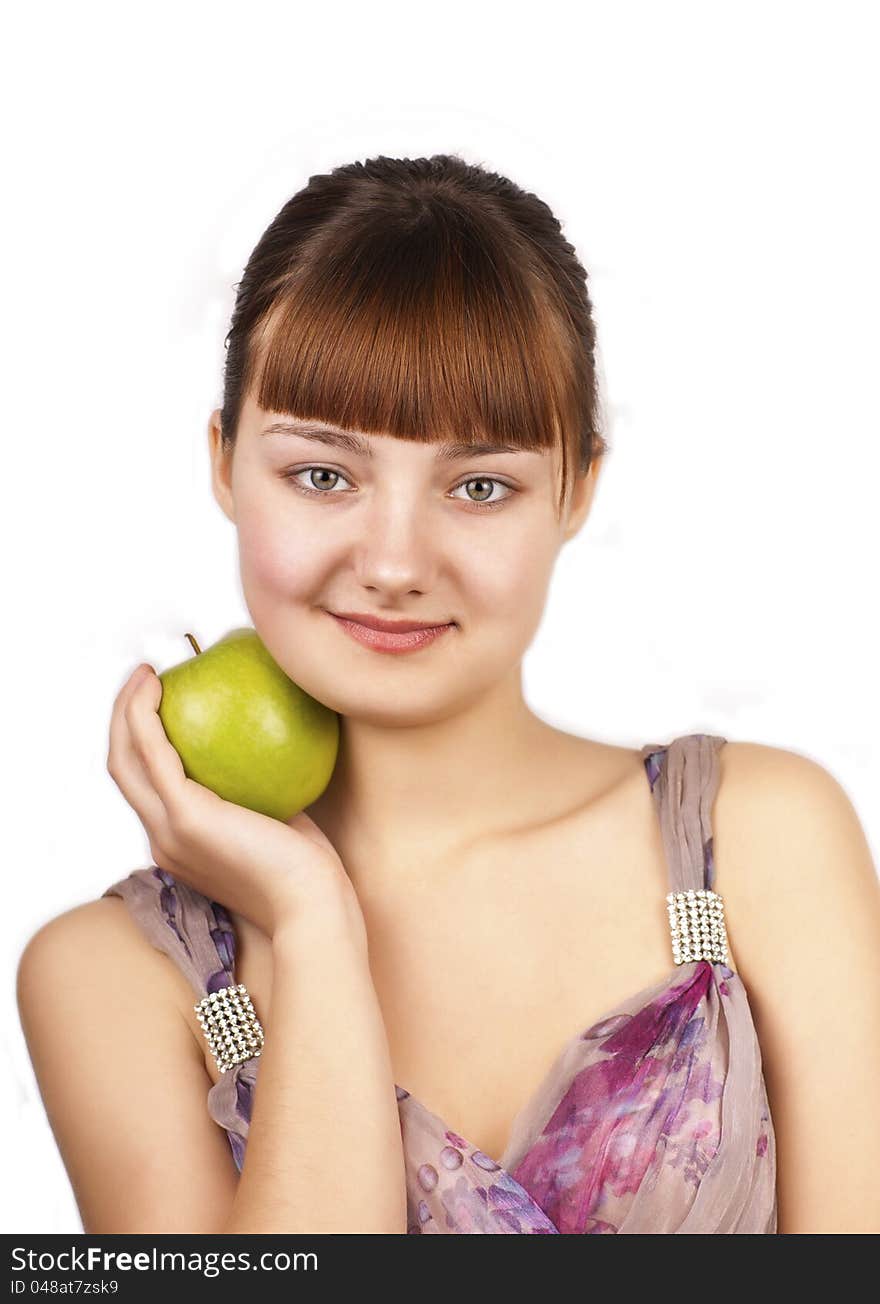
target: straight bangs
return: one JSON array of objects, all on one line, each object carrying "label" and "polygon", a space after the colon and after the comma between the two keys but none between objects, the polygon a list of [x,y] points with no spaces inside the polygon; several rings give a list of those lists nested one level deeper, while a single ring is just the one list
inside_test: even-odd
[{"label": "straight bangs", "polygon": [[304,239],[287,270],[266,287],[262,310],[254,317],[242,385],[264,409],[303,419],[318,419],[356,431],[430,443],[505,444],[520,450],[561,450],[560,515],[563,511],[572,465],[585,473],[603,441],[590,422],[597,405],[596,382],[590,359],[582,349],[540,250],[500,220],[496,223],[437,194],[389,214],[387,202],[372,219],[369,208],[346,212]]}]

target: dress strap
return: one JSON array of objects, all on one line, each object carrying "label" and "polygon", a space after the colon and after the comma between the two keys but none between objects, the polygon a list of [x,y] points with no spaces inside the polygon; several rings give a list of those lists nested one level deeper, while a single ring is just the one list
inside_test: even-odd
[{"label": "dress strap", "polygon": [[659,817],[660,829],[667,861],[670,891],[674,893],[705,889],[714,890],[712,807],[719,781],[719,752],[726,739],[720,736],[696,733],[677,737],[667,745],[647,744],[640,750]]},{"label": "dress strap", "polygon": [[[183,971],[200,1000],[218,993],[219,1006],[204,1003],[199,1021],[222,1073],[207,1094],[208,1115],[225,1131],[238,1173],[243,1166],[263,1032],[242,986],[235,994],[223,991],[237,986],[235,976],[236,939],[230,916],[223,905],[204,896],[156,865],[134,871],[104,891],[103,896],[121,896],[138,926],[151,944],[169,957]],[[243,1038],[244,1051],[237,1045],[239,1036]],[[239,1000],[246,1006],[243,1014],[239,1006]]]},{"label": "dress strap", "polygon": [[104,891],[101,896],[118,896],[123,899],[136,923],[152,945],[168,956],[182,970],[199,998],[235,984],[235,934],[227,911],[220,903],[212,901],[158,866],[136,870]]}]

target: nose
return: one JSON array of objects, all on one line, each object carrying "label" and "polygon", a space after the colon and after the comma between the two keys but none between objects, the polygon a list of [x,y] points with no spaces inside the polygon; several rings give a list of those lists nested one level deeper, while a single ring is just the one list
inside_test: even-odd
[{"label": "nose", "polygon": [[359,536],[355,547],[357,577],[362,586],[397,598],[411,592],[429,591],[433,586],[437,570],[440,540],[435,519],[415,493],[408,495],[402,492],[377,495],[370,511],[364,515],[359,525]]}]

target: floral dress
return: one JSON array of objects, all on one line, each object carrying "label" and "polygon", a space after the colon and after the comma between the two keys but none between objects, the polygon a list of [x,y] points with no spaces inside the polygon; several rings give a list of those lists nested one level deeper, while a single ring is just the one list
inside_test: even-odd
[{"label": "floral dress", "polygon": [[[687,950],[666,979],[627,998],[563,1045],[541,1084],[516,1116],[505,1152],[496,1159],[482,1152],[400,1085],[396,1089],[404,1153],[409,1233],[418,1234],[776,1233],[776,1140],[767,1100],[759,1045],[744,984],[736,971],[720,959],[687,959]],[[714,890],[711,810],[718,783],[718,753],[725,738],[690,733],[664,746],[647,745],[640,751],[657,812],[669,875],[669,891],[688,908]],[[133,871],[102,894],[121,896],[149,941],[178,964],[199,998],[235,984],[236,939],[228,911],[156,866]],[[259,1055],[228,1068],[206,1094],[209,1115],[226,1133],[237,1170],[243,1169]],[[669,896],[655,908],[671,911]]]}]

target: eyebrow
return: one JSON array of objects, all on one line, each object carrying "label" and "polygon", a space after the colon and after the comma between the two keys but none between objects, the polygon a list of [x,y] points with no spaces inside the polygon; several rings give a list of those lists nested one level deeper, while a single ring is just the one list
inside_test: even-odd
[{"label": "eyebrow", "polygon": [[[373,451],[368,441],[360,437],[333,427],[320,424],[282,421],[273,423],[259,432],[261,436],[278,434],[285,435],[297,435],[303,438],[329,445],[366,458],[372,458]],[[479,443],[475,444],[445,443],[437,446],[437,459],[441,461],[454,461],[476,456],[485,456],[503,453],[515,453],[523,451],[513,445]]]}]

